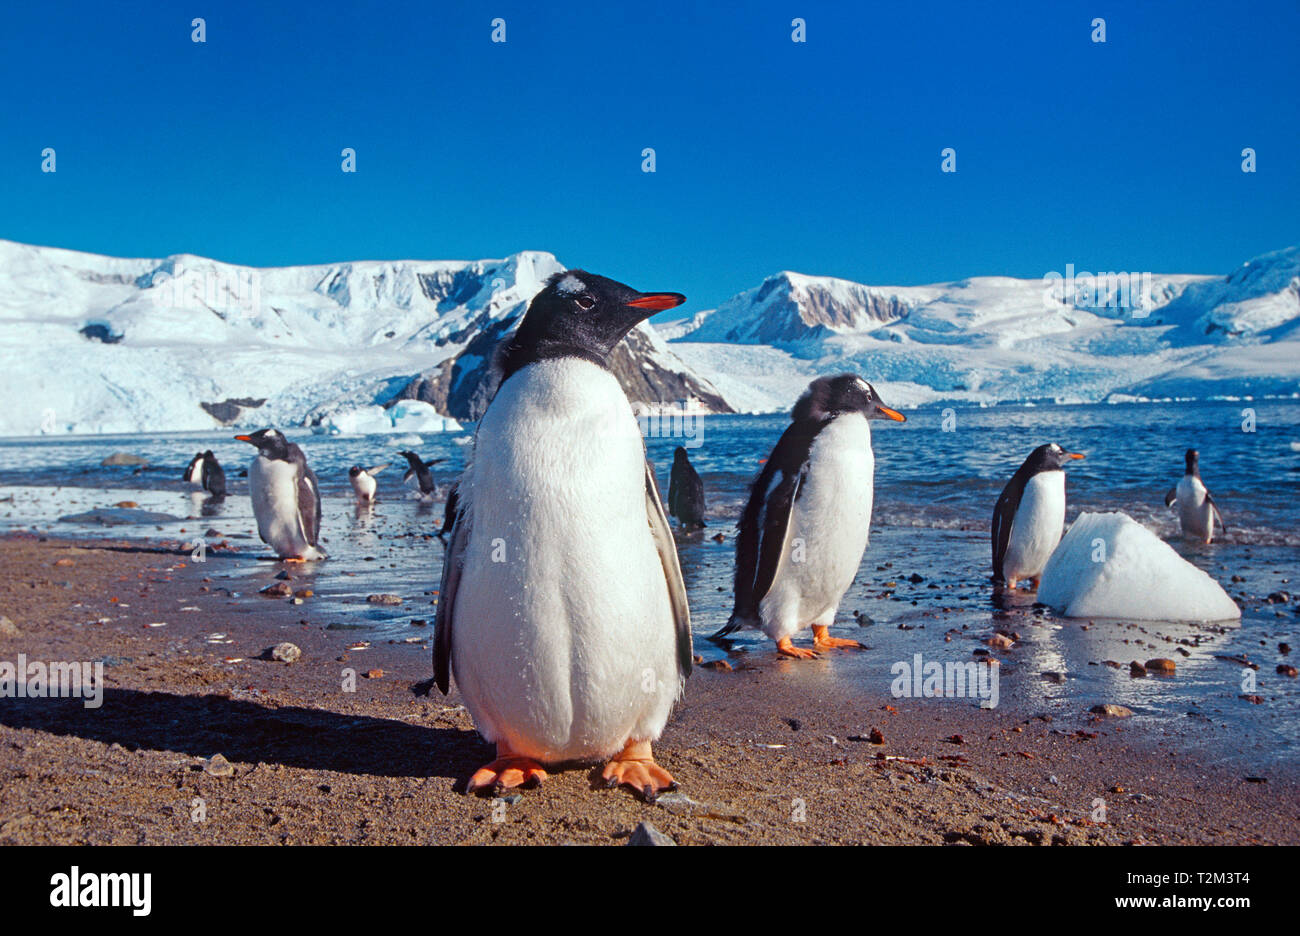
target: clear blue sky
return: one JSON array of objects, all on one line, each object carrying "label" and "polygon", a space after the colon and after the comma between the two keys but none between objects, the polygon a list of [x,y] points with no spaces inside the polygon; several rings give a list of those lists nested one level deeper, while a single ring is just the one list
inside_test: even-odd
[{"label": "clear blue sky", "polygon": [[[1169,272],[1226,272],[1255,254],[1300,242],[1300,2],[1090,2],[835,4],[791,0],[722,13],[668,0],[619,4],[316,2],[288,12],[269,2],[72,3],[7,2],[0,11],[0,238],[129,256],[190,252],[258,266],[364,259],[496,257],[531,248],[645,288],[685,291],[691,309],[711,306],[781,268],[894,285],[999,273],[1033,277],[1064,268]],[[941,149],[956,148],[958,173],[939,172]],[[807,44],[789,41],[793,16],[807,19]],[[1257,149],[1259,172],[1242,174],[1240,150]],[[56,148],[58,173],[40,174],[40,152]],[[207,19],[207,43],[190,42],[190,19]],[[340,172],[342,148],[356,148],[359,172]],[[491,19],[507,20],[507,43],[490,43]],[[1106,18],[1107,43],[1090,42],[1091,19]],[[641,150],[657,150],[657,173],[641,173]]]}]

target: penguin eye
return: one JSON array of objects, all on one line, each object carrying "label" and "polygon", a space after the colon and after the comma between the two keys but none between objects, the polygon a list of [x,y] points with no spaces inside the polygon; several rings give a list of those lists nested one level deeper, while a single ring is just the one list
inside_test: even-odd
[{"label": "penguin eye", "polygon": [[584,295],[577,297],[575,301],[580,308],[584,310],[589,310],[594,307],[595,303],[594,298],[588,295]]}]

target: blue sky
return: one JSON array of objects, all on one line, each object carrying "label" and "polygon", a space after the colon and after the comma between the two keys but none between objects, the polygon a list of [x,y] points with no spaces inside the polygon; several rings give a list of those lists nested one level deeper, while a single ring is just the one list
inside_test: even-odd
[{"label": "blue sky", "polygon": [[[134,257],[190,252],[258,266],[364,259],[496,257],[533,248],[644,288],[683,291],[691,308],[709,307],[781,268],[896,285],[989,274],[1036,277],[1065,268],[1167,272],[1226,272],[1257,253],[1300,242],[1299,3],[1141,2],[826,4],[795,0],[714,11],[694,3],[609,4],[317,2],[294,12],[263,3],[5,3],[0,18],[0,238]],[[206,16],[207,43],[190,42],[190,19]],[[56,148],[58,173],[40,173],[40,152]],[[1242,148],[1258,151],[1258,173],[1240,172]],[[342,148],[358,151],[358,173],[340,172]],[[957,173],[939,172],[943,147],[957,150]],[[807,44],[790,42],[794,16],[807,20]],[[1106,18],[1107,43],[1090,42],[1092,18]],[[492,18],[506,19],[507,43],[490,42]],[[641,172],[642,148],[656,148],[657,172]]]}]

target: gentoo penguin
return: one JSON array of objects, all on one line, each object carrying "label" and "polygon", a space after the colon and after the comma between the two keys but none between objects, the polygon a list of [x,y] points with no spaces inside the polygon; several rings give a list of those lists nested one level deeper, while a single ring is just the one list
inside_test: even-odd
[{"label": "gentoo penguin", "polygon": [[215,496],[220,497],[226,496],[226,482],[224,472],[212,451],[208,450],[196,454],[187,467],[182,479],[198,486]]},{"label": "gentoo penguin", "polygon": [[791,425],[783,433],[753,484],[739,525],[735,577],[735,605],[729,621],[713,638],[718,639],[744,626],[759,626],[776,642],[779,654],[797,658],[814,658],[817,652],[793,646],[791,637],[811,623],[816,651],[861,645],[855,641],[830,637],[828,632],[841,600],[855,577],[868,541],[873,499],[874,461],[869,420],[883,418],[904,422],[906,417],[882,404],[873,387],[859,376],[849,373],[815,379],[793,408]]},{"label": "gentoo penguin", "polygon": [[531,302],[515,334],[495,357],[503,380],[477,428],[472,460],[458,482],[458,512],[447,549],[435,621],[434,679],[445,694],[451,673],[482,737],[496,745],[496,758],[469,778],[467,791],[533,784],[546,778],[544,766],[564,762],[602,762],[607,786],[628,785],[648,799],[676,784],[652,758],[651,743],[659,737],[692,664],[689,610],[675,548],[631,405],[607,364],[608,356],[633,327],[654,313],[685,301],[679,293],[642,293],[618,282],[577,269],[554,275]]},{"label": "gentoo penguin", "polygon": [[680,446],[675,449],[669,485],[668,504],[669,514],[677,519],[682,526],[694,529],[706,527],[704,519],[705,509],[704,489],[702,481],[690,462],[685,448]]},{"label": "gentoo penguin", "polygon": [[1005,486],[996,504],[991,525],[992,560],[995,583],[1013,590],[1021,579],[1029,579],[1034,590],[1038,588],[1042,571],[1062,536],[1066,505],[1064,465],[1071,460],[1084,459],[1084,454],[1066,451],[1055,442],[1035,448]]},{"label": "gentoo penguin", "polygon": [[1227,528],[1215,503],[1202,481],[1199,472],[1199,455],[1196,449],[1188,449],[1185,454],[1185,474],[1175,487],[1166,494],[1165,501],[1167,508],[1177,504],[1182,532],[1185,538],[1199,540],[1208,545],[1213,540],[1215,520],[1226,533]]},{"label": "gentoo penguin", "polygon": [[373,476],[388,467],[390,463],[386,463],[363,469],[361,465],[353,465],[349,470],[349,480],[356,496],[359,501],[370,501],[374,499],[377,488],[377,483]]},{"label": "gentoo penguin", "polygon": [[424,461],[416,453],[409,451],[402,451],[397,454],[406,458],[409,466],[403,476],[403,481],[408,481],[414,476],[422,499],[432,498],[436,491],[436,485],[428,467],[444,462],[445,458],[440,458]]},{"label": "gentoo penguin", "polygon": [[317,478],[309,466],[300,447],[290,442],[276,429],[268,428],[246,435],[237,435],[235,439],[255,445],[259,451],[248,471],[250,495],[261,539],[275,550],[281,558],[291,561],[307,561],[327,558],[319,543],[321,502]]},{"label": "gentoo penguin", "polygon": [[204,452],[196,452],[196,454],[187,466],[182,476],[182,480],[197,486],[201,486],[202,482],[202,465],[204,457]]}]

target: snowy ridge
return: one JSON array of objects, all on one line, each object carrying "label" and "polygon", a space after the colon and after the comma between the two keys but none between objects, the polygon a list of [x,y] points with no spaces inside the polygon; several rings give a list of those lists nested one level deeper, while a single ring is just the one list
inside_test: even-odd
[{"label": "snowy ridge", "polygon": [[745,411],[785,410],[814,376],[853,369],[871,380],[891,404],[909,406],[948,400],[976,404],[1038,401],[1085,402],[1141,398],[1192,398],[1300,395],[1300,246],[1259,256],[1227,276],[1182,275],[1098,276],[1069,285],[1006,277],[981,277],[921,287],[874,287],[839,279],[782,272],[714,309],[665,323],[672,349],[698,373],[708,378],[733,407]]},{"label": "snowy ridge", "polygon": [[[159,259],[125,259],[0,241],[0,350],[9,364],[0,374],[0,435],[207,430],[224,426],[297,425],[327,422],[353,408],[390,403],[413,378],[457,357],[474,336],[514,321],[551,275],[565,268],[550,252],[526,251],[495,261],[370,261],[260,269],[184,254]],[[687,368],[643,325],[656,369],[679,374]]]}]

